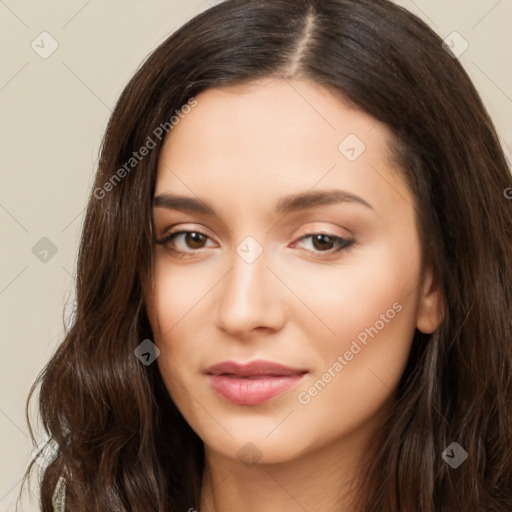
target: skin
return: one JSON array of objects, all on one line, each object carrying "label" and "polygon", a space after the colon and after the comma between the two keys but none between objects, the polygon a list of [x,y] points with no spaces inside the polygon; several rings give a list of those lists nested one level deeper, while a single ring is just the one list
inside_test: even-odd
[{"label": "skin", "polygon": [[[312,81],[265,79],[243,86],[210,89],[197,96],[197,106],[170,132],[160,156],[155,196],[172,193],[200,199],[210,205],[216,215],[154,207],[154,234],[157,240],[182,229],[204,233],[207,238],[179,236],[167,245],[155,245],[153,293],[147,304],[156,345],[162,350],[157,362],[167,387],[183,416],[205,443],[206,461],[200,511],[355,511],[350,485],[370,442],[377,434],[394,401],[396,388],[406,363],[415,329],[432,333],[442,319],[440,295],[430,269],[423,268],[413,200],[389,154],[387,128]],[[204,369],[226,359],[244,363],[260,358],[309,371],[293,389],[261,405],[235,405],[213,392]],[[365,200],[371,208],[354,201],[322,205],[281,215],[273,211],[280,198],[289,194],[340,188]],[[395,304],[401,308],[351,360],[305,405],[298,400],[343,356],[364,329],[374,325]],[[350,134],[355,134],[367,147],[355,161],[349,161],[337,146]],[[250,235],[264,250],[256,260],[248,264],[235,250]],[[335,252],[337,240],[328,237],[318,245],[310,235],[320,233],[355,241],[350,248]],[[239,454],[252,455],[253,464]]]}]

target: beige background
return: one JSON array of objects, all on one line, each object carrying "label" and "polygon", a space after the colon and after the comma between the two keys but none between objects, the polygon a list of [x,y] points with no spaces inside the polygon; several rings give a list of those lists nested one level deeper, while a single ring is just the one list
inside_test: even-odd
[{"label": "beige background", "polygon": [[[46,1],[0,0],[0,146],[1,162],[0,219],[2,243],[0,280],[1,342],[0,373],[2,381],[0,392],[0,511],[13,511],[21,477],[32,452],[24,416],[24,404],[28,389],[62,337],[65,319],[64,306],[73,301],[74,267],[83,213],[92,180],[103,130],[115,102],[124,86],[146,55],[185,21],[217,2],[202,0],[152,0],[143,2],[112,0],[58,0]],[[505,149],[510,159],[512,147],[512,91],[511,40],[512,0],[405,0],[397,2],[422,17],[444,38],[456,30],[470,45],[459,58],[476,84],[496,124]],[[31,250],[42,237],[47,237],[57,249],[56,254],[48,253],[46,262],[41,261]],[[32,43],[40,53],[51,49],[52,37],[58,45],[57,50],[45,60],[31,47]],[[23,503],[22,511],[38,511],[36,503]],[[45,30],[51,36],[39,36]]]}]

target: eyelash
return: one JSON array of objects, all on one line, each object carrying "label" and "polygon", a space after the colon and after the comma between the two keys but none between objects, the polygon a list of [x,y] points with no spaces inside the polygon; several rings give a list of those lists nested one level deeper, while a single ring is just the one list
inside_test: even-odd
[{"label": "eyelash", "polygon": [[[314,250],[306,250],[310,252],[314,258],[328,258],[340,252],[350,250],[353,246],[356,240],[351,240],[327,233],[321,232],[310,233],[303,236],[298,239],[297,242],[319,235],[329,237],[333,242],[338,244],[338,247],[324,251]],[[174,248],[170,244],[177,236],[193,233],[200,234],[208,239],[212,239],[208,235],[198,230],[180,230],[166,235],[159,240],[154,241],[156,244],[163,245],[172,252],[184,256],[204,249],[204,247],[196,250],[183,251]]]}]

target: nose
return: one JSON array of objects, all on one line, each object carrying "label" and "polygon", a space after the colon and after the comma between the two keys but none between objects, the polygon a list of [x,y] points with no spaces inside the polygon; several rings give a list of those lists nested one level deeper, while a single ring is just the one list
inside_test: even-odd
[{"label": "nose", "polygon": [[220,284],[217,311],[217,323],[219,328],[234,336],[242,337],[255,331],[266,330],[272,332],[280,329],[285,321],[285,309],[281,299],[283,290],[278,289],[281,283],[267,267],[264,253],[252,263],[248,263],[234,252],[232,268]]}]

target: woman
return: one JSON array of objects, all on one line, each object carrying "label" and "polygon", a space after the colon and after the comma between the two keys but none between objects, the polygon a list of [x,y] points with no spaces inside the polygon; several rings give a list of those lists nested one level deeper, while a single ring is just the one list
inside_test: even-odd
[{"label": "woman", "polygon": [[87,211],[78,260],[76,313],[72,327],[42,375],[39,404],[44,426],[59,449],[40,481],[43,512],[59,505],[70,510],[331,511],[508,511],[512,509],[512,208],[504,196],[512,180],[492,124],[467,74],[427,26],[402,8],[383,0],[229,0],[193,18],[152,53],[124,90],[107,128],[97,175]]}]

